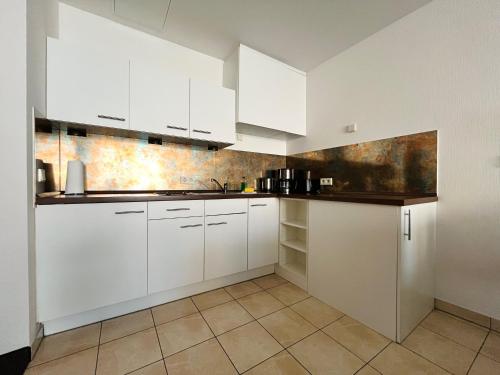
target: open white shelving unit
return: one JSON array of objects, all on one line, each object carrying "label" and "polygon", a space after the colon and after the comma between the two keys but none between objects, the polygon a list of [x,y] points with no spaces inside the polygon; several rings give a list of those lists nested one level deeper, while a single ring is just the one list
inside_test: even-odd
[{"label": "open white shelving unit", "polygon": [[288,280],[307,290],[307,265],[308,243],[308,200],[285,198],[280,199],[280,233],[279,256],[279,264],[277,268],[277,273]]}]

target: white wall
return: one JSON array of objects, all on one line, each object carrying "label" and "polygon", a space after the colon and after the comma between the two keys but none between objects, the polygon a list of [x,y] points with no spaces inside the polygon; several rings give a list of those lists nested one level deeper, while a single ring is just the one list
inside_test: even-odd
[{"label": "white wall", "polygon": [[29,319],[29,343],[32,344],[38,332],[36,308],[36,279],[35,238],[34,202],[33,167],[34,158],[33,153],[33,115],[44,117],[46,112],[46,41],[47,35],[57,35],[58,19],[58,0],[27,0],[26,29],[26,38],[25,42],[26,54],[27,95],[26,110],[26,139],[25,143],[26,163],[24,170],[26,177],[26,194],[28,215],[27,220],[28,253]]},{"label": "white wall", "polygon": [[[192,78],[209,82],[222,86],[223,74],[223,61],[131,28],[62,3],[59,4],[59,39],[81,45],[85,48],[115,53],[133,59],[140,59],[163,67],[171,73],[188,76]],[[232,149],[237,150],[280,154],[284,154],[286,147],[286,141],[268,140],[266,138],[243,136]]]},{"label": "white wall", "polygon": [[1,176],[0,191],[0,296],[1,303],[0,314],[0,354],[8,352],[30,345],[30,320],[28,268],[28,234],[27,165],[27,114],[26,45],[26,1],[12,0],[2,0],[0,4],[0,48],[2,52],[0,75],[0,128],[3,135],[0,139],[0,172]]},{"label": "white wall", "polygon": [[[287,146],[288,154],[372,140],[435,129],[439,129],[438,164],[438,189],[439,193],[438,218],[437,297],[441,299],[490,316],[500,318],[500,24],[500,2],[496,0],[435,0],[326,62],[308,73],[307,92],[307,138],[290,141]],[[359,132],[351,134],[343,133],[344,126],[353,122],[358,122]]]}]

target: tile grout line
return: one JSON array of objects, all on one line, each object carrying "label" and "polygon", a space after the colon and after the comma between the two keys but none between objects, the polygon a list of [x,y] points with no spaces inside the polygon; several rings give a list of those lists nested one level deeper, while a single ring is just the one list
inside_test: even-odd
[{"label": "tile grout line", "polygon": [[[308,335],[303,338],[295,343],[292,344],[287,347],[284,347],[259,321],[260,320],[256,319],[255,320],[275,341],[288,353],[310,374],[312,373],[306,368],[304,364],[297,359],[293,354],[288,351],[288,347],[289,348],[295,345],[310,336],[311,336],[319,331],[319,329]],[[269,314],[262,316],[260,319],[275,313],[283,310],[287,308],[289,308],[289,306],[285,305],[286,306]],[[270,356],[263,361],[250,368],[253,368],[261,364],[276,355],[282,352],[282,350],[274,355]],[[244,306],[240,304],[243,308],[244,309],[246,310]],[[316,328],[313,324],[312,327]],[[250,312],[246,311],[251,315]],[[250,369],[246,370],[249,371]],[[302,301],[297,302],[298,303]]]},{"label": "tile grout line", "polygon": [[368,368],[372,369],[374,371],[378,374],[382,375],[382,373],[375,368],[369,364],[369,362],[367,363],[357,371],[352,375],[354,375],[359,374],[363,369]]},{"label": "tile grout line", "polygon": [[[53,362],[57,360],[65,358],[75,354],[80,353],[87,350],[95,348],[100,346],[99,342],[98,341],[97,345],[90,346],[83,349],[80,349],[74,352],[69,353],[59,357],[55,358],[39,363],[30,366],[28,365],[27,369],[36,367],[47,364],[48,363]],[[72,330],[81,328],[97,324],[101,324],[101,328],[102,330],[102,326],[101,322],[95,322],[93,323],[84,325],[84,326],[79,327],[64,331],[63,331],[59,333],[67,332]],[[33,360],[29,362],[31,363]]]},{"label": "tile grout line", "polygon": [[[103,345],[122,339],[147,330],[154,327],[158,338],[158,334],[156,330],[157,326],[154,319],[154,315],[152,313],[153,308],[157,307],[189,298],[197,310],[197,312],[179,317],[163,323],[157,325],[160,326],[198,313],[202,314],[198,307],[192,298],[192,297],[210,292],[214,290],[223,289],[226,287],[221,287],[208,291],[200,293],[190,296],[171,301],[143,309],[125,314],[120,315],[115,317],[92,323],[86,324],[82,326],[73,328],[63,331],[57,333],[53,335],[55,335],[89,326],[96,324],[100,324],[100,328],[99,339],[97,345],[92,346],[81,349],[74,352],[33,365],[28,368],[32,368],[47,364],[70,356],[94,348],[98,347],[98,352],[101,345],[100,341],[102,330],[102,324],[103,322],[118,318],[136,313],[147,310],[151,310],[150,311],[153,317],[153,327],[151,327],[116,338],[101,344]],[[199,343],[191,346],[178,352],[172,354],[172,355],[176,354],[212,339],[210,338]],[[272,295],[266,291],[275,287],[264,289],[263,287],[262,290],[248,295],[254,294],[262,292],[266,292],[272,296]],[[262,276],[252,279],[246,281],[250,281],[254,280],[271,275],[272,274]],[[239,326],[225,332],[223,333],[229,332],[242,326]],[[229,286],[235,285],[244,282],[244,281],[228,285]],[[226,291],[233,299],[233,301],[237,301],[230,294]],[[212,307],[220,306],[221,304],[219,304]],[[284,283],[281,284],[274,287],[283,285]],[[96,368],[97,366],[97,358],[96,360]],[[272,313],[265,315],[266,316],[272,314]],[[226,302],[222,303],[223,304],[231,301]],[[161,343],[160,345],[160,351],[161,349]],[[247,297],[245,296],[240,298]],[[157,361],[152,363],[159,362]],[[252,317],[254,316],[250,314]],[[143,366],[145,367],[149,365]]]},{"label": "tile grout line", "polygon": [[149,309],[150,313],[153,320],[153,324],[155,331],[158,343],[160,349],[161,357],[162,362],[163,360],[163,365],[168,375],[168,371],[166,367],[165,359],[161,345],[160,338],[159,340],[159,335],[157,329],[156,323],[155,322],[154,315],[151,308]]},{"label": "tile grout line", "polygon": [[101,344],[100,343],[102,332],[102,326],[103,326],[102,322],[100,322],[100,326],[99,337],[98,341],[97,352],[95,368],[94,375],[97,375],[97,371],[99,356],[100,348]]},{"label": "tile grout line", "polygon": [[477,359],[487,339],[490,334],[491,330],[490,330],[484,339],[479,349],[469,367],[467,371],[466,375],[468,375],[473,366]]},{"label": "tile grout line", "polygon": [[416,355],[421,358],[434,365],[445,371],[447,373],[452,374],[451,372],[440,365],[429,359],[417,352],[416,352],[410,348],[407,347],[401,344],[395,343],[395,344],[400,346]]},{"label": "tile grout line", "polygon": [[[476,352],[476,350],[469,347],[457,341],[452,338],[446,336],[430,328],[423,326],[422,323],[425,319],[425,318],[421,321],[421,323],[419,324],[406,336],[405,340],[419,327],[431,332],[439,336],[449,340],[456,344],[457,344],[472,351]],[[474,327],[482,330],[483,329],[487,329],[486,335],[484,339],[483,340],[483,344],[486,339],[491,331],[491,330],[486,328],[482,326],[476,325],[479,327]],[[432,312],[427,315],[428,317]],[[465,322],[469,323],[469,320]],[[482,345],[479,347],[482,348]]]},{"label": "tile grout line", "polygon": [[132,374],[132,373],[146,368],[147,367],[157,363],[163,361],[163,359],[161,359],[148,364],[138,368],[125,373],[122,375],[127,375]]},{"label": "tile grout line", "polygon": [[[383,352],[393,343],[399,345],[394,341],[390,340],[390,342],[386,345],[371,358],[370,359],[370,360],[366,362],[366,365],[368,365]],[[374,369],[378,371],[376,372],[382,373],[376,369]],[[373,368],[375,367],[371,366],[369,367],[373,367]]]},{"label": "tile grout line", "polygon": [[[196,304],[193,302],[198,311],[198,313],[202,318],[212,333],[214,337],[226,356],[230,362],[237,373],[240,374],[240,373],[233,362],[215,334],[214,332],[208,323]],[[220,306],[221,305],[217,305],[213,307]],[[238,328],[240,327],[236,327],[235,329]],[[227,291],[225,292],[229,294]],[[234,301],[236,300],[234,299],[233,299]]]},{"label": "tile grout line", "polygon": [[[366,365],[367,364],[376,356],[381,352],[389,345],[392,343],[392,340],[382,349],[375,355],[370,359],[371,360],[366,361],[357,354],[343,344],[339,341],[329,335],[327,332],[323,331],[323,329],[318,330],[320,331],[324,334],[329,338],[331,339],[336,343],[360,360]],[[336,321],[340,319],[340,318],[336,320]]]},{"label": "tile grout line", "polygon": [[[434,334],[450,341],[457,345],[461,346],[461,347],[477,353],[479,351],[477,351],[466,346],[440,333],[434,331],[426,327],[418,325],[412,333],[419,327]],[[489,334],[489,331],[483,340],[483,342],[485,341]],[[407,336],[407,337],[408,338],[410,335]],[[406,341],[406,339],[402,341]]]}]

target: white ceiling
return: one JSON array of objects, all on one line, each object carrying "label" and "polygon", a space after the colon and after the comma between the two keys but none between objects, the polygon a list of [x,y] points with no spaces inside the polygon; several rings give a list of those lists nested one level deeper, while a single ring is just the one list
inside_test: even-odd
[{"label": "white ceiling", "polygon": [[242,43],[302,70],[307,71],[431,1],[427,0],[223,0],[60,0],[71,5],[135,28],[220,59],[226,58],[238,44]]}]

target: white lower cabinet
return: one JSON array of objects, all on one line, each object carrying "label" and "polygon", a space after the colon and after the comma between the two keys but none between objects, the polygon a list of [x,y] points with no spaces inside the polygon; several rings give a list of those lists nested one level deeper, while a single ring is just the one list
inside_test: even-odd
[{"label": "white lower cabinet", "polygon": [[36,211],[36,261],[38,321],[46,321],[90,310],[147,295],[147,202],[128,203],[71,204],[39,206]]},{"label": "white lower cabinet", "polygon": [[205,280],[212,279],[240,272],[247,270],[247,213],[224,214],[215,216],[205,216]]},{"label": "white lower cabinet", "polygon": [[148,293],[151,294],[203,281],[204,263],[204,216],[200,217],[178,218],[148,221]]},{"label": "white lower cabinet", "polygon": [[249,199],[248,206],[248,269],[256,268],[278,262],[279,221],[279,202],[278,198],[256,198],[254,199]]},{"label": "white lower cabinet", "polygon": [[401,342],[422,319],[433,309],[434,283],[433,260],[435,248],[435,203],[430,203],[403,207],[341,202],[322,202],[311,200],[309,206],[309,237],[308,286],[310,294],[331,305],[391,339]]}]

